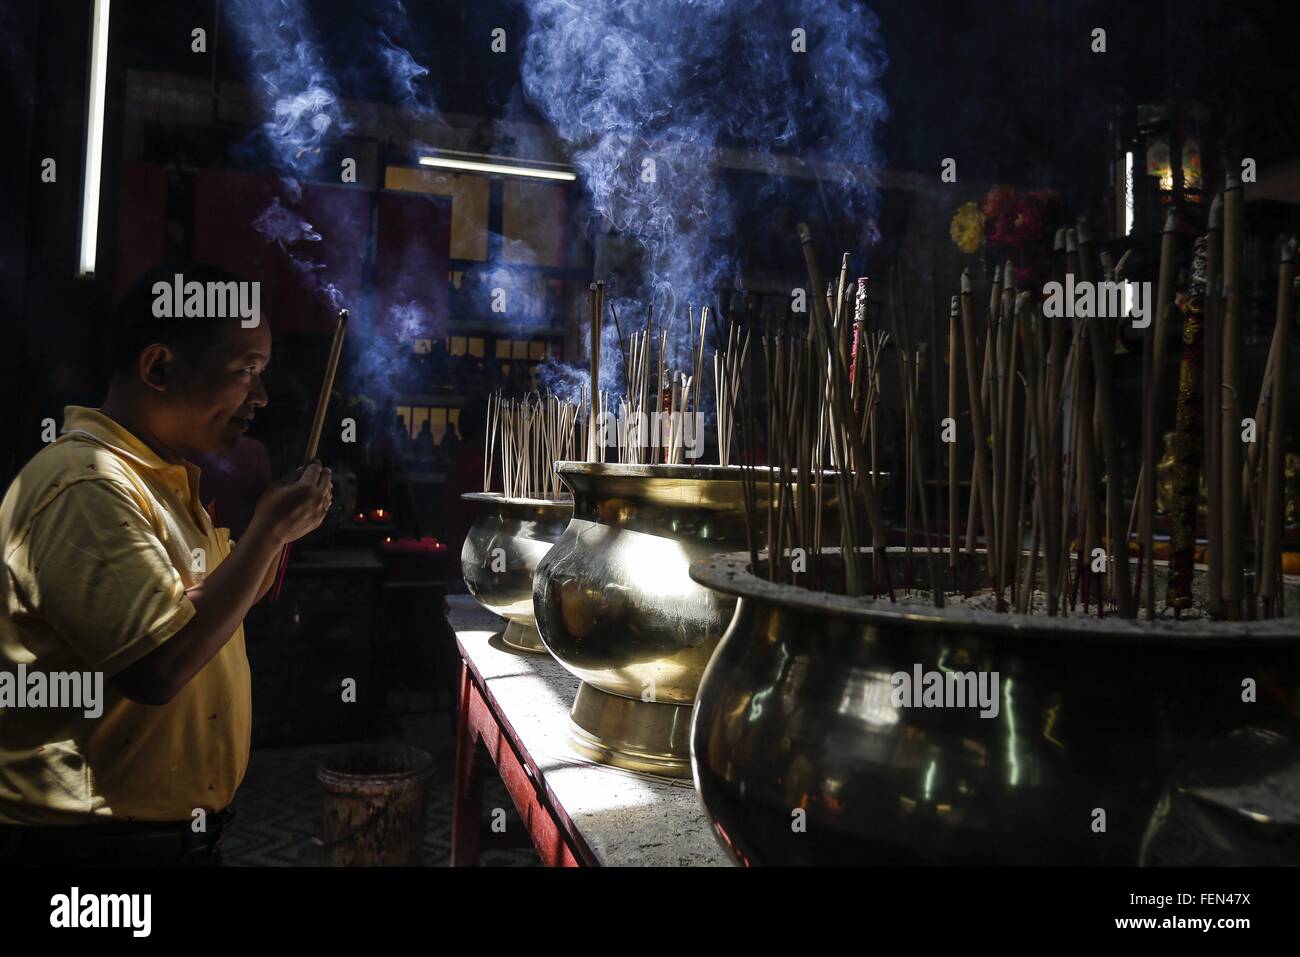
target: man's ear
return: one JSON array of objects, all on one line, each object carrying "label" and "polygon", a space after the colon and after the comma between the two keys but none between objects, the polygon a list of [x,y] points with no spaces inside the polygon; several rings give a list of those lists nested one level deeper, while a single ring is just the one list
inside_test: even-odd
[{"label": "man's ear", "polygon": [[176,356],[171,347],[162,343],[153,343],[144,348],[139,355],[137,368],[140,381],[148,387],[157,391],[165,391],[169,386],[174,385],[173,379],[176,368]]}]

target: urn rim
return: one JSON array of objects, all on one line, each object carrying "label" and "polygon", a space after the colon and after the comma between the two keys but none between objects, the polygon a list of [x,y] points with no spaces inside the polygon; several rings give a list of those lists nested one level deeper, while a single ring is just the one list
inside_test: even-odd
[{"label": "urn rim", "polygon": [[[692,562],[689,573],[693,581],[719,592],[750,602],[863,623],[908,629],[921,628],[960,631],[1011,640],[1027,639],[1123,645],[1139,643],[1148,645],[1206,647],[1273,647],[1300,642],[1300,616],[1250,621],[1221,621],[1189,620],[1150,627],[1146,621],[1126,620],[1112,614],[1102,619],[1081,616],[1053,617],[984,610],[892,605],[888,597],[854,597],[767,581],[751,572],[748,552],[735,552]],[[904,549],[893,545],[886,551],[901,554]],[[838,554],[837,548],[826,553]]]}]

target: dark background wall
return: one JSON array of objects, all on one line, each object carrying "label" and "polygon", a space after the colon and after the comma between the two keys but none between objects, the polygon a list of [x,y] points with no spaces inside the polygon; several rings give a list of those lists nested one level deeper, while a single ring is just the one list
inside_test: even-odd
[{"label": "dark background wall", "polygon": [[[1230,4],[1194,0],[1151,2],[878,0],[870,6],[878,13],[890,66],[883,83],[892,115],[883,131],[883,153],[890,168],[936,175],[941,157],[957,157],[964,179],[1057,188],[1075,210],[1086,210],[1104,191],[1105,125],[1110,116],[1148,99],[1194,97],[1231,122],[1216,124],[1207,153],[1224,143],[1247,144],[1262,166],[1300,157],[1300,77],[1296,4],[1277,0]],[[11,0],[0,5],[0,126],[6,137],[0,160],[5,185],[0,210],[0,316],[5,338],[0,353],[0,481],[5,481],[39,445],[40,421],[59,417],[64,400],[97,401],[98,330],[117,284],[114,238],[125,210],[117,209],[124,87],[127,70],[140,69],[243,83],[243,65],[234,44],[220,42],[217,1],[116,3],[112,28],[98,276],[93,281],[76,279],[90,5],[89,0]],[[518,0],[453,4],[408,2],[413,55],[432,66],[439,108],[492,120],[510,109],[537,116],[518,96],[519,72],[515,57],[482,57],[466,39],[503,25],[514,37],[522,34],[527,16]],[[371,8],[339,0],[309,3],[344,96],[380,100],[389,95],[356,62],[355,37]],[[216,57],[193,57],[188,52],[188,32],[196,25],[208,26]],[[40,160],[47,155],[58,160],[58,183],[40,183]],[[1108,54],[1089,52],[1090,31],[1097,25],[1107,29]],[[1287,219],[1273,216],[1267,228],[1285,228]]]}]

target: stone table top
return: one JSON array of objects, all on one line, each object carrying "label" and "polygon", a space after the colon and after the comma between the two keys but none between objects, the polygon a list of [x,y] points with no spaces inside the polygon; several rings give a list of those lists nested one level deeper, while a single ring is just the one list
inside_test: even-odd
[{"label": "stone table top", "polygon": [[568,711],[580,683],[549,655],[516,652],[500,640],[504,621],[481,608],[469,595],[448,596],[449,619],[464,653],[541,772],[546,785],[602,866],[718,866],[730,863],[715,840],[692,782],[621,770],[592,762],[575,753],[566,742]]}]

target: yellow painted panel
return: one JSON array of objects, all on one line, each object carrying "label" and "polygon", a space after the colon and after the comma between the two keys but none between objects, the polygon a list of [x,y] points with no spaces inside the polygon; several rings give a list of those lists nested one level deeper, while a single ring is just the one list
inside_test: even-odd
[{"label": "yellow painted panel", "polygon": [[452,214],[450,255],[453,259],[486,260],[488,245],[488,218],[490,179],[479,174],[458,174],[446,170],[390,166],[386,169],[385,188],[447,196],[452,197]]},{"label": "yellow painted panel", "polygon": [[566,187],[546,183],[507,178],[503,184],[503,213],[502,224],[503,240],[502,259],[508,262],[545,266],[560,267],[564,265]]}]

